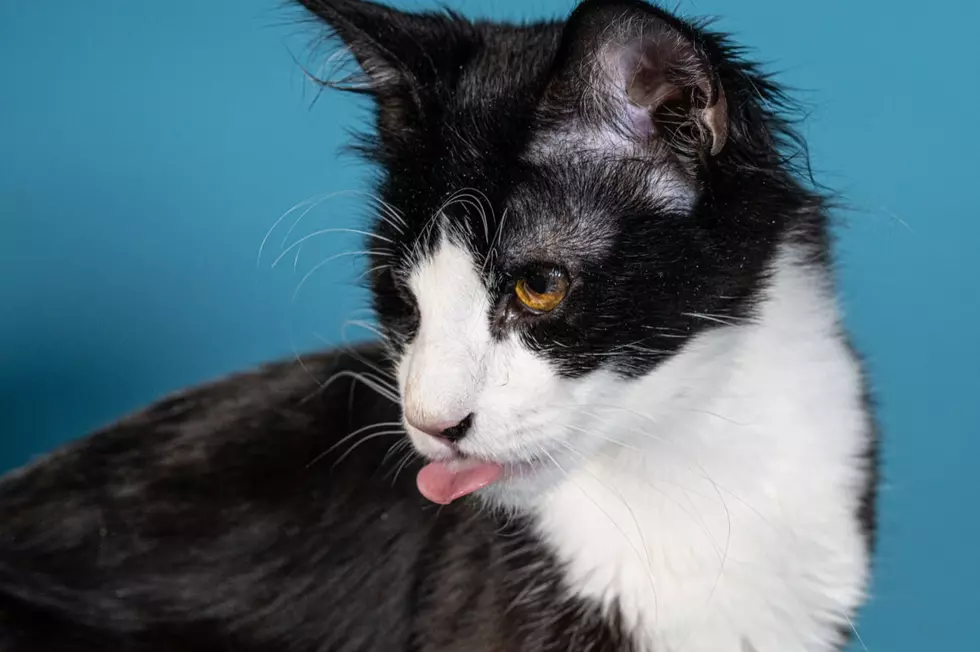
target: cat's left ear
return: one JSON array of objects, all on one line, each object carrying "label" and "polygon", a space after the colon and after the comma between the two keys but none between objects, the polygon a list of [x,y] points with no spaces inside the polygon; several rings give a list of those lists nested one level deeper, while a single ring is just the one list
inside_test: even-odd
[{"label": "cat's left ear", "polygon": [[663,143],[676,153],[691,158],[717,155],[724,149],[728,136],[728,109],[724,89],[694,30],[672,16],[640,0],[586,0],[574,11],[565,27],[554,76],[544,97],[542,107],[546,115],[563,122],[574,120],[588,128],[614,132],[641,147]]},{"label": "cat's left ear", "polygon": [[453,42],[451,26],[455,22],[445,13],[408,13],[368,0],[298,0],[306,9],[325,23],[335,37],[341,41],[360,69],[356,74],[322,80],[332,87],[371,95],[377,102],[379,125],[384,135],[395,135],[409,130],[423,117],[425,101],[423,91],[434,86],[439,72],[434,62],[435,54]]}]

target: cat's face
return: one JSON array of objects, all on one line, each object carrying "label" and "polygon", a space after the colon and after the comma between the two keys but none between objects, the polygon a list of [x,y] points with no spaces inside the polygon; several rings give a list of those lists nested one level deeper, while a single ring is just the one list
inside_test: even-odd
[{"label": "cat's face", "polygon": [[[528,156],[507,163],[506,192],[494,203],[479,190],[462,186],[430,211],[405,217],[407,239],[394,228],[384,229],[385,237],[400,243],[380,265],[390,265],[376,281],[382,325],[401,343],[395,352],[405,425],[417,450],[427,457],[440,460],[460,454],[502,463],[535,486],[551,480],[540,477],[541,467],[555,474],[589,456],[604,442],[600,420],[616,419],[622,385],[651,371],[690,337],[688,320],[673,314],[683,310],[668,285],[684,280],[668,278],[664,257],[676,264],[686,253],[669,231],[683,228],[695,196],[669,169],[658,179],[631,187],[644,173],[625,162],[541,147]],[[651,246],[659,241],[659,255],[652,255]]]},{"label": "cat's face", "polygon": [[778,188],[787,181],[767,169],[768,196],[736,162],[746,148],[757,148],[766,115],[749,99],[732,116],[730,106],[752,83],[707,36],[640,2],[586,2],[567,21],[520,28],[393,12],[370,5],[307,2],[332,25],[367,73],[365,83],[377,101],[377,132],[366,144],[384,173],[378,191],[386,206],[374,232],[371,280],[377,313],[395,360],[405,426],[418,453],[451,469],[491,464],[484,478],[496,480],[492,494],[503,502],[521,502],[609,444],[610,424],[636,412],[634,387],[645,381],[652,404],[683,386],[649,380],[672,372],[669,362],[703,330],[749,311],[781,225],[757,209],[782,200]]}]

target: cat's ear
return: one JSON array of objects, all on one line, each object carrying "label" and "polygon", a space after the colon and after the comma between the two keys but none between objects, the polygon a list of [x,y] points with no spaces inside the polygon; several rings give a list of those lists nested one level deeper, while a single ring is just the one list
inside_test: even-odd
[{"label": "cat's ear", "polygon": [[344,58],[330,57],[335,69],[315,77],[330,87],[372,95],[378,104],[380,127],[390,133],[410,128],[413,121],[422,117],[424,104],[423,91],[434,83],[437,74],[430,51],[445,45],[446,33],[453,21],[448,15],[431,13],[425,14],[403,12],[384,5],[363,0],[299,0],[300,4],[326,24],[332,36],[340,41],[352,57],[357,70],[344,69]]},{"label": "cat's ear", "polygon": [[692,158],[720,154],[728,137],[728,109],[724,90],[694,31],[670,15],[640,0],[586,0],[574,11],[565,27],[553,77],[543,100],[544,112],[560,120],[577,120],[589,128],[615,132],[640,147],[663,142],[677,153]]}]

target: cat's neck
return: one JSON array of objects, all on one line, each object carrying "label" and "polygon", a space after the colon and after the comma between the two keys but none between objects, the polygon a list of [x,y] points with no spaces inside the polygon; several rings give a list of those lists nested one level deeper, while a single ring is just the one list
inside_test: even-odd
[{"label": "cat's neck", "polygon": [[607,440],[602,451],[575,470],[536,506],[539,530],[567,565],[567,579],[573,592],[620,610],[624,621],[648,648],[685,652],[786,652],[836,649],[840,632],[863,595],[867,561],[866,545],[857,516],[867,473],[865,461],[870,422],[863,406],[860,369],[840,334],[836,307],[823,274],[785,256],[775,268],[772,282],[754,320],[706,333],[650,376],[626,383],[612,394],[604,418],[582,425]]}]

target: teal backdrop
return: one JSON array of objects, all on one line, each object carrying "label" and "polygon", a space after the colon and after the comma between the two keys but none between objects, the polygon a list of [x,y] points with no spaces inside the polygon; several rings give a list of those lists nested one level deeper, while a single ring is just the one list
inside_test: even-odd
[{"label": "teal backdrop", "polygon": [[[0,468],[10,468],[172,390],[264,361],[368,335],[358,321],[370,319],[358,275],[357,238],[343,232],[312,239],[273,263],[288,244],[321,228],[356,228],[363,223],[371,170],[339,152],[348,128],[364,123],[365,107],[352,97],[316,93],[294,61],[307,59],[312,31],[278,0],[61,1],[2,0],[0,9]],[[791,85],[810,112],[805,127],[819,180],[842,192],[853,210],[839,213],[841,275],[848,322],[870,364],[886,436],[881,541],[873,601],[858,623],[864,645],[872,652],[979,651],[980,487],[975,471],[980,455],[980,298],[980,232],[977,107],[980,103],[980,61],[974,43],[980,8],[973,0],[896,1],[679,0],[687,14],[720,16],[720,27],[734,32]],[[517,18],[553,17],[568,10],[569,0],[458,0],[452,5],[474,15]]]}]

